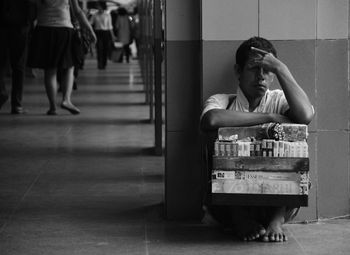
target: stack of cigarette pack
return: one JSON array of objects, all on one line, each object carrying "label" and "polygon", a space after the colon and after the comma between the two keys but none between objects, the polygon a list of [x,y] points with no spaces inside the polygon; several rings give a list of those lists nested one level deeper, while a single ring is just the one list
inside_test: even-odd
[{"label": "stack of cigarette pack", "polygon": [[277,123],[269,123],[261,125],[246,127],[229,127],[219,128],[218,133],[218,140],[223,141],[241,140],[250,137],[254,138],[257,140],[268,139],[288,141],[292,142],[297,141],[303,141],[307,139],[308,135],[308,130],[307,125],[299,124],[285,123],[281,124]]},{"label": "stack of cigarette pack", "polygon": [[264,140],[242,141],[221,141],[219,140],[215,141],[214,150],[214,156],[225,156],[230,157],[245,156],[249,157],[250,156],[276,157],[295,157],[308,158],[308,145],[306,141],[297,141],[293,142],[285,141],[277,141],[269,139],[262,139]]},{"label": "stack of cigarette pack", "polygon": [[298,124],[287,124],[269,123],[264,125],[249,127],[240,127],[220,128],[218,131],[218,138],[215,142],[214,146],[212,172],[212,194],[218,194],[222,193],[230,194],[299,195],[307,196],[309,191],[310,184],[309,175],[308,145],[306,140],[308,135],[307,126]]}]

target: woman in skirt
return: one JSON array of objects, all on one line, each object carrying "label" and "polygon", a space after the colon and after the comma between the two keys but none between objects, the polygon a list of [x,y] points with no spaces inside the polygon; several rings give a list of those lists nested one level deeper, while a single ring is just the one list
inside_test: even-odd
[{"label": "woman in skirt", "polygon": [[57,73],[58,70],[62,71],[61,84],[60,84],[63,94],[61,107],[73,114],[79,114],[80,110],[71,102],[71,96],[74,77],[73,75],[74,67],[72,52],[72,39],[74,31],[71,19],[70,11],[72,12],[79,22],[82,28],[87,30],[91,43],[96,43],[96,36],[87,19],[84,13],[78,5],[78,0],[31,0],[37,3],[37,25],[33,33],[28,58],[28,65],[33,68],[44,69],[44,79],[46,91],[49,101],[50,107],[46,114],[51,115],[56,115]]}]

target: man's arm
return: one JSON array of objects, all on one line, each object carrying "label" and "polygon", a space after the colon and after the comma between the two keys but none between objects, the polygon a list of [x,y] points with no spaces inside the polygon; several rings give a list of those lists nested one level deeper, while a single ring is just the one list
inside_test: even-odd
[{"label": "man's arm", "polygon": [[289,109],[286,114],[294,122],[302,124],[309,124],[312,120],[314,115],[314,111],[310,101],[308,97],[302,88],[297,83],[286,65],[282,64],[275,73],[289,105]]},{"label": "man's arm", "polygon": [[221,109],[213,109],[208,111],[202,116],[201,121],[201,129],[204,131],[216,130],[220,127],[229,127],[248,126],[257,125],[270,122],[286,123],[291,122],[289,118],[283,115],[271,113],[242,112],[238,111]]},{"label": "man's arm", "polygon": [[309,124],[313,118],[314,112],[312,105],[308,97],[302,88],[298,84],[291,73],[286,65],[281,61],[275,57],[270,53],[266,53],[260,49],[251,48],[261,55],[261,58],[255,59],[255,64],[262,67],[267,70],[273,72],[276,76],[284,93],[288,103],[289,109],[286,114],[293,122],[303,124]]}]

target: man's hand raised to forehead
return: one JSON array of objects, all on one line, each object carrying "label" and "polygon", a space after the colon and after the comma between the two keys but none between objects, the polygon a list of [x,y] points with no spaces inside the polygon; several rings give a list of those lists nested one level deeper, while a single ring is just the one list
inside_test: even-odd
[{"label": "man's hand raised to forehead", "polygon": [[256,53],[260,57],[256,57],[251,61],[250,65],[255,65],[263,68],[266,70],[274,73],[278,72],[279,68],[283,67],[284,65],[280,60],[276,58],[273,54],[268,52],[264,50],[253,47],[251,47],[251,50]]}]

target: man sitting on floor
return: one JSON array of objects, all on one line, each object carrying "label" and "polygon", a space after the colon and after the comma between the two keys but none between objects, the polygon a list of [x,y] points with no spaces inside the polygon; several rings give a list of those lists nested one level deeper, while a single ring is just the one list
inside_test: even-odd
[{"label": "man sitting on floor", "polygon": [[[237,50],[235,70],[238,76],[239,84],[237,95],[218,94],[210,97],[205,103],[201,121],[201,127],[203,131],[214,131],[221,127],[230,127],[249,126],[272,122],[309,124],[314,117],[314,110],[307,95],[298,84],[285,64],[277,58],[276,50],[270,41],[260,37],[254,37],[243,42]],[[298,213],[298,208],[278,207],[227,206],[209,206],[209,210],[213,217],[224,225],[232,227],[237,235],[244,240],[286,241],[287,237],[283,231],[282,225],[293,218]],[[276,76],[282,90],[268,90]]]}]

